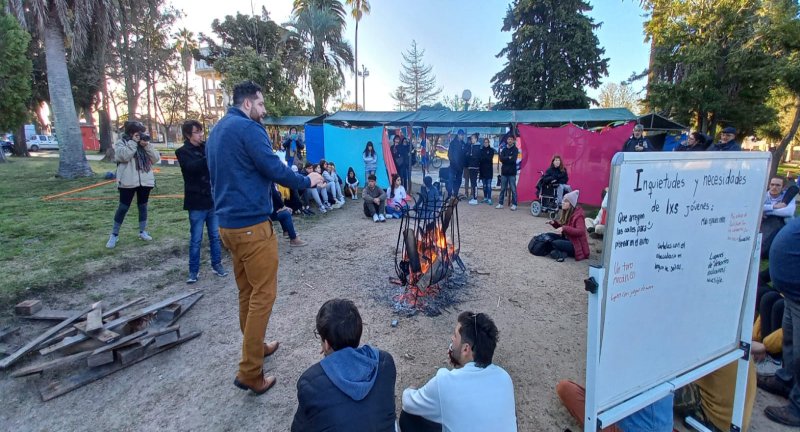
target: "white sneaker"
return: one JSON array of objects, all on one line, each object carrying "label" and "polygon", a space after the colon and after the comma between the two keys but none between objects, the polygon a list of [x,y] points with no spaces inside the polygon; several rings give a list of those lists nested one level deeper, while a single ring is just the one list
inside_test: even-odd
[{"label": "white sneaker", "polygon": [[380,223],[381,222],[385,222],[386,220],[386,219],[383,214],[379,215],[378,215]]},{"label": "white sneaker", "polygon": [[475,199],[471,199],[468,203],[471,205],[477,205],[478,203],[479,202]]},{"label": "white sneaker", "polygon": [[512,204],[510,208],[510,210],[515,211],[517,210],[517,206]]},{"label": "white sneaker", "polygon": [[149,234],[147,231],[142,231],[139,233],[139,237],[141,240],[148,241],[152,241],[153,239]]},{"label": "white sneaker", "polygon": [[498,209],[502,209],[504,208],[503,204],[499,204],[494,208]]},{"label": "white sneaker", "polygon": [[332,206],[334,209],[338,209],[340,208],[345,204],[342,202],[338,202],[338,201]]},{"label": "white sneaker", "polygon": [[373,215],[373,221],[377,223],[378,221],[379,223],[379,218],[377,214]]},{"label": "white sneaker", "polygon": [[320,212],[323,214],[327,213],[326,207],[324,206],[319,208]]},{"label": "white sneaker", "polygon": [[118,235],[110,234],[109,239],[106,244],[106,248],[112,249],[116,246],[118,239]]}]

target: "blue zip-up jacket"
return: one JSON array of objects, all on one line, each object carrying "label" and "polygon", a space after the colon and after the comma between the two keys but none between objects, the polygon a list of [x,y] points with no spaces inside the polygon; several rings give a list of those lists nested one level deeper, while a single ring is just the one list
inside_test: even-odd
[{"label": "blue zip-up jacket", "polygon": [[731,140],[726,144],[719,142],[712,144],[705,150],[710,151],[741,151],[741,145],[737,142],[735,140]]},{"label": "blue zip-up jacket", "polygon": [[272,145],[263,126],[249,118],[243,111],[236,107],[231,107],[210,133],[206,146],[208,163],[216,213],[218,217],[220,227],[232,229],[250,226],[267,221],[273,210],[271,195],[274,182],[292,189],[304,189],[310,187],[310,179],[295,173],[280,160],[272,151]]}]

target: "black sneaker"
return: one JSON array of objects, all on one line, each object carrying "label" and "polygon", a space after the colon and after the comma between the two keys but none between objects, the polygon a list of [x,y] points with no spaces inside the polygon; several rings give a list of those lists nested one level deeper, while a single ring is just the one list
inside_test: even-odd
[{"label": "black sneaker", "polygon": [[766,417],[775,422],[794,427],[800,426],[800,414],[796,408],[790,404],[785,406],[768,406],[764,411]]},{"label": "black sneaker", "polygon": [[778,378],[779,377],[772,375],[774,376],[757,376],[757,387],[770,393],[776,395],[787,398],[792,387],[786,383]]}]

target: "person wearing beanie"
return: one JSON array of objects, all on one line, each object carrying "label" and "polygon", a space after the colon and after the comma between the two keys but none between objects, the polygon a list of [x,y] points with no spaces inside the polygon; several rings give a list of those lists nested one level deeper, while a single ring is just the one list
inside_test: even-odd
[{"label": "person wearing beanie", "polygon": [[449,180],[447,184],[447,198],[458,195],[462,180],[462,173],[465,165],[463,149],[464,143],[464,137],[465,133],[463,129],[459,129],[456,136],[451,142],[448,149],[449,171]]},{"label": "person wearing beanie", "polygon": [[587,259],[590,253],[585,225],[585,217],[583,209],[578,204],[579,190],[575,190],[564,195],[563,198],[561,215],[559,220],[550,220],[546,222],[551,225],[562,238],[552,242],[553,250],[550,255],[551,257],[559,262],[563,262],[566,257],[574,257],[576,261]]},{"label": "person wearing beanie", "polygon": [[653,147],[649,140],[643,136],[644,126],[640,124],[638,124],[634,127],[632,136],[627,140],[623,147],[622,152],[643,152],[654,151]]},{"label": "person wearing beanie", "polygon": [[105,246],[110,249],[115,247],[118,241],[120,229],[129,208],[135,194],[137,198],[137,206],[139,214],[139,239],[146,241],[153,241],[146,229],[148,218],[147,208],[149,199],[149,195],[155,184],[153,165],[160,161],[160,155],[150,143],[150,137],[145,133],[146,129],[142,123],[137,121],[127,121],[124,126],[124,133],[119,141],[114,144],[114,158],[117,163],[116,177],[119,194],[119,204],[114,216],[112,231]]},{"label": "person wearing beanie", "polygon": [[741,145],[737,142],[735,140],[737,132],[734,127],[725,127],[722,131],[720,135],[720,140],[716,143],[709,146],[708,151],[741,151]]},{"label": "person wearing beanie", "polygon": [[[757,381],[758,387],[768,392],[787,398],[789,403],[784,406],[768,406],[764,412],[770,420],[789,426],[800,426],[800,360],[800,300],[800,268],[797,264],[800,260],[800,250],[797,246],[800,242],[800,219],[795,218],[780,230],[773,240],[769,254],[769,272],[773,287],[784,296],[785,304],[782,326],[783,330],[782,363],[783,367],[777,370],[774,376],[758,376]],[[798,327],[793,326],[798,322]]]}]

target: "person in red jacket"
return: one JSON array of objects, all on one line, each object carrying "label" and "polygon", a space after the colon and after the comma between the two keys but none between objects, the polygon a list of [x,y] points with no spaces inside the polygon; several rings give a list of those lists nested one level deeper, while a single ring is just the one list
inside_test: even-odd
[{"label": "person in red jacket", "polygon": [[562,209],[560,220],[551,220],[547,222],[554,228],[556,233],[563,237],[552,242],[553,250],[550,255],[559,262],[563,262],[566,257],[574,257],[576,261],[587,259],[590,253],[585,225],[585,217],[583,209],[578,204],[579,191],[575,190],[563,196]]}]

